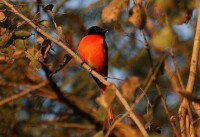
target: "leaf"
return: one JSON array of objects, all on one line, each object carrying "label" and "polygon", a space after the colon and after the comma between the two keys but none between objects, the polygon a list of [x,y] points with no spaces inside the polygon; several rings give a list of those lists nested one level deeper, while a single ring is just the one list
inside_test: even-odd
[{"label": "leaf", "polygon": [[175,43],[177,39],[177,37],[173,29],[169,26],[164,26],[161,30],[154,34],[153,35],[151,40],[154,48],[156,48],[158,50],[165,50],[172,47]]},{"label": "leaf", "polygon": [[107,115],[107,109],[101,106],[100,106],[98,110],[96,115],[97,115],[98,120],[103,121],[104,121]]},{"label": "leaf", "polygon": [[1,37],[0,35],[0,48],[5,48],[9,47],[12,43],[13,42],[12,33],[6,32],[8,33],[4,33]]},{"label": "leaf", "polygon": [[64,60],[62,64],[48,76],[51,77],[53,76],[51,75],[53,75],[62,69],[65,65],[69,63],[69,62],[72,58],[72,56],[68,54],[67,53],[64,57]]},{"label": "leaf", "polygon": [[122,34],[125,33],[124,28],[123,30],[122,24],[121,24],[117,22],[117,23],[114,24],[114,29],[118,34]]},{"label": "leaf", "polygon": [[12,46],[7,47],[9,48],[4,48],[0,50],[2,53],[6,53],[7,54],[11,57],[15,51],[13,44]]},{"label": "leaf", "polygon": [[44,42],[44,38],[40,35],[38,35],[37,38],[37,42],[38,44],[42,44]]},{"label": "leaf", "polygon": [[92,137],[103,137],[103,131],[102,130],[98,132]]},{"label": "leaf", "polygon": [[123,8],[126,7],[126,6],[128,2],[127,0],[113,0],[105,7],[104,8],[102,11],[101,18],[102,18],[102,22],[105,23],[110,23],[117,20]]},{"label": "leaf", "polygon": [[140,29],[143,29],[145,27],[147,18],[146,12],[143,6],[139,4],[135,4],[131,10],[130,9],[128,21],[134,25],[136,27]]},{"label": "leaf", "polygon": [[51,42],[50,40],[44,40],[42,44],[42,48],[41,46],[40,51],[39,53],[41,53],[38,55],[42,56],[43,59],[46,59],[51,48],[52,47]]},{"label": "leaf", "polygon": [[122,88],[122,94],[125,98],[125,99],[129,101],[133,101],[135,98],[135,92],[136,90],[141,84],[138,77],[132,76],[130,77],[129,77],[123,81],[121,88]]},{"label": "leaf", "polygon": [[20,39],[24,40],[27,39],[32,35],[31,32],[21,30],[19,31],[13,32],[13,35],[15,39]]},{"label": "leaf", "polygon": [[111,87],[107,87],[106,92],[99,97],[98,96],[96,100],[99,105],[107,109],[109,108],[111,104],[115,97],[115,93],[112,91]]},{"label": "leaf", "polygon": [[47,5],[42,9],[45,11],[52,11],[52,10],[54,6],[53,4],[49,4]]},{"label": "leaf", "polygon": [[176,24],[180,25],[184,23],[188,23],[192,16],[192,10],[187,10],[183,9],[185,10],[178,10],[176,14],[174,13],[171,18],[172,18],[172,22],[176,23]]},{"label": "leaf", "polygon": [[34,70],[38,71],[41,67],[40,63],[38,61],[38,57],[39,51],[34,47],[30,47],[27,51],[26,57],[30,60],[30,64],[29,64]]},{"label": "leaf", "polygon": [[4,21],[6,16],[5,16],[4,12],[0,11],[0,22]]},{"label": "leaf", "polygon": [[38,22],[39,24],[47,28],[51,27],[50,26],[49,21],[45,20],[42,20]]},{"label": "leaf", "polygon": [[25,41],[20,39],[16,39],[18,40],[15,40],[15,45],[19,48],[17,49],[25,50]]}]

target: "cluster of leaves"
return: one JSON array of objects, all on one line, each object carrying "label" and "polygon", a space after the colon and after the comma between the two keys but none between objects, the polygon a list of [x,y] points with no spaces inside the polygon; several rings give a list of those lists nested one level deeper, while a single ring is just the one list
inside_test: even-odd
[{"label": "cluster of leaves", "polygon": [[[34,3],[21,0],[20,3],[12,3],[16,9],[34,22],[39,27],[48,32],[67,45],[76,53],[76,47],[88,27],[95,25],[111,28],[106,37],[109,49],[109,75],[121,90],[124,97],[131,106],[142,92],[143,93],[149,82],[152,77],[152,68],[155,72],[159,64],[159,71],[156,75],[156,81],[160,86],[170,110],[171,115],[177,116],[179,103],[174,98],[181,100],[181,96],[172,91],[176,91],[180,85],[174,82],[173,65],[169,55],[165,62],[158,64],[162,57],[163,53],[169,53],[169,49],[175,52],[183,81],[186,84],[189,68],[190,56],[193,38],[188,34],[188,40],[181,39],[183,34],[180,35],[174,27],[187,25],[193,27],[195,19],[191,19],[195,6],[195,0],[148,0],[144,1],[140,0],[131,1],[127,0],[118,0],[104,1],[98,0],[89,4],[80,0],[75,3],[65,0],[53,3],[54,4],[38,2]],[[116,119],[122,115],[125,111],[119,100],[115,99],[114,94],[111,89],[107,89],[107,94],[101,96],[95,83],[88,73],[80,69],[71,57],[49,40],[31,28],[28,24],[13,13],[4,5],[0,3],[0,81],[1,91],[0,95],[1,99],[8,97],[20,92],[34,84],[40,83],[49,77],[53,77],[65,95],[70,95],[80,100],[85,104],[95,109],[94,112],[100,121],[104,121],[106,116],[106,110],[112,105]],[[101,137],[105,134],[102,130],[98,132],[92,128],[78,128],[62,126],[63,123],[92,124],[82,115],[75,113],[73,108],[58,103],[58,99],[52,91],[51,85],[48,85],[27,96],[0,107],[0,118],[3,122],[0,125],[0,136],[9,136],[13,135],[22,136],[63,136],[67,135],[76,136],[92,136],[97,132],[96,137]],[[153,83],[149,88],[147,94],[135,108],[139,118],[144,124],[148,132],[154,135],[168,133],[170,137],[173,132],[167,119],[158,94]],[[122,128],[116,125],[116,129],[123,132],[125,136],[134,135],[140,136],[139,131],[128,117],[122,123],[128,124]],[[44,77],[45,67],[48,67],[51,72],[48,76]],[[195,90],[199,91],[199,86],[195,85]],[[38,13],[34,13],[36,8],[40,9]],[[123,136],[117,132],[116,136]],[[174,120],[178,123],[178,118]],[[168,98],[174,102],[168,101]],[[115,79],[116,76],[120,81]]]}]

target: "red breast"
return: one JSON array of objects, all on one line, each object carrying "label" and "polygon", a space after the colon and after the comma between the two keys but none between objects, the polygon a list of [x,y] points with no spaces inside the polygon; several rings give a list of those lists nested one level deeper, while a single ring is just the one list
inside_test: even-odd
[{"label": "red breast", "polygon": [[78,49],[79,54],[83,61],[84,61],[93,68],[100,74],[104,76],[105,76],[104,72],[105,66],[106,61],[105,60],[106,55],[104,47],[104,37],[100,35],[86,35],[85,38],[84,36],[80,42]]}]

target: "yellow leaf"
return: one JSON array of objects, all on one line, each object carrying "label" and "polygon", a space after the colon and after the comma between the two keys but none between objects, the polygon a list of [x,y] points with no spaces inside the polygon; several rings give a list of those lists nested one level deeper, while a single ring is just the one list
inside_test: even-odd
[{"label": "yellow leaf", "polygon": [[172,47],[175,43],[177,39],[177,37],[173,29],[169,26],[166,26],[164,27],[159,31],[153,35],[151,40],[154,48],[156,48],[158,50],[165,50]]},{"label": "yellow leaf", "polygon": [[0,12],[0,22],[4,21],[6,16],[5,15],[3,12]]}]

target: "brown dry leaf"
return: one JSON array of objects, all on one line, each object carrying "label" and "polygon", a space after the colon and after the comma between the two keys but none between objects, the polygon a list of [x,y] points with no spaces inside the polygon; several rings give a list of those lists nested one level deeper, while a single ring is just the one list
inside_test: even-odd
[{"label": "brown dry leaf", "polygon": [[130,77],[124,80],[122,84],[122,88],[121,86],[122,90],[122,95],[127,99],[125,100],[132,101],[134,99],[134,95],[136,90],[140,85],[140,82],[138,77],[133,76],[131,77]]},{"label": "brown dry leaf", "polygon": [[38,35],[37,38],[37,42],[38,44],[42,44],[44,42],[44,38],[40,35]]},{"label": "brown dry leaf", "polygon": [[117,20],[119,15],[120,15],[121,12],[124,7],[127,7],[128,0],[113,0],[102,10],[101,19],[102,17],[102,22],[105,23],[109,23]]},{"label": "brown dry leaf", "polygon": [[195,110],[199,117],[200,117],[200,104],[195,102],[192,102],[192,104]]},{"label": "brown dry leaf", "polygon": [[122,24],[117,22],[117,23],[114,24],[114,29],[116,33],[121,34],[125,33],[124,28],[123,30]]},{"label": "brown dry leaf", "polygon": [[0,22],[4,21],[6,16],[5,15],[1,10],[0,15]]},{"label": "brown dry leaf", "polygon": [[136,128],[131,128],[130,126],[120,123],[116,125],[113,131],[113,134],[117,137],[143,137],[143,136],[140,131]]},{"label": "brown dry leaf", "polygon": [[140,29],[143,29],[145,27],[146,23],[146,19],[147,17],[146,12],[143,6],[139,4],[135,4],[134,6],[130,11],[128,21],[134,25],[136,27]]},{"label": "brown dry leaf", "polygon": [[192,11],[194,10],[187,10],[183,9],[185,10],[181,10],[178,12],[178,16],[177,16],[173,18],[172,19],[173,22],[179,25],[186,23],[188,23],[190,20],[192,16]]}]

